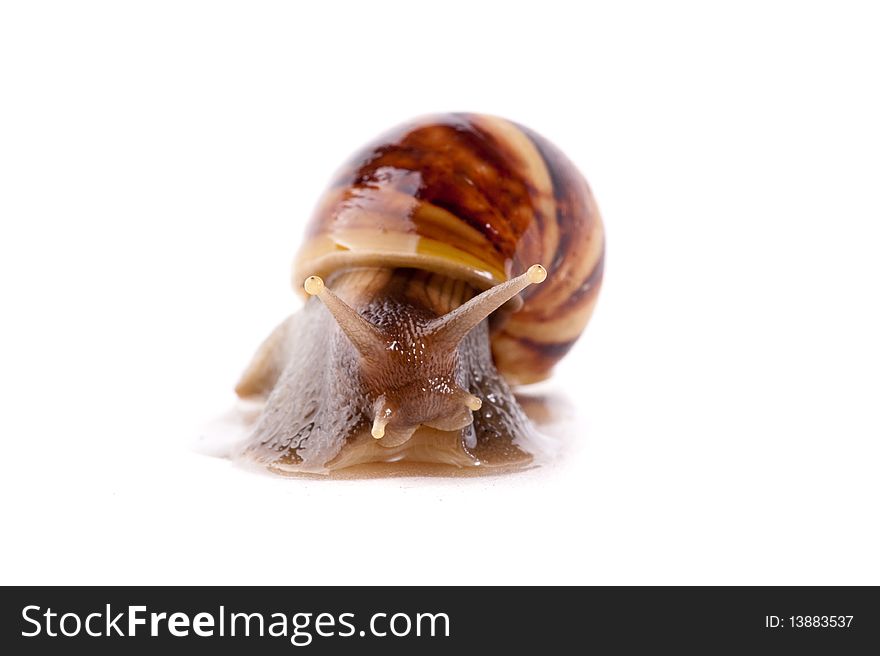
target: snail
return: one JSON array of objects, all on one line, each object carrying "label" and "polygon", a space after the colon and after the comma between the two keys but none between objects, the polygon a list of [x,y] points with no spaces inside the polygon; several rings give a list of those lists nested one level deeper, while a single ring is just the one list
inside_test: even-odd
[{"label": "snail", "polygon": [[317,204],[293,267],[293,284],[306,298],[303,308],[280,324],[261,345],[235,388],[241,398],[265,398],[265,406],[240,454],[278,473],[322,473],[364,463],[408,461],[467,467],[506,467],[527,464],[533,456],[525,446],[535,430],[514,397],[510,387],[544,380],[581,334],[593,310],[603,277],[604,229],[588,183],[562,152],[540,135],[509,120],[485,115],[456,113],[422,117],[393,129],[356,153],[337,173]]}]

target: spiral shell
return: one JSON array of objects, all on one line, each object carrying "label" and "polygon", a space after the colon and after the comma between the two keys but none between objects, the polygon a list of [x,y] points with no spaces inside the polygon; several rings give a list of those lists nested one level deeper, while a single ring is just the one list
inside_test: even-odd
[{"label": "spiral shell", "polygon": [[537,261],[549,271],[548,282],[525,290],[521,307],[492,329],[492,352],[498,369],[512,384],[542,381],[580,336],[593,310],[602,280],[604,257],[604,232],[600,215],[586,181],[570,161],[550,142],[528,129],[501,118],[472,114],[445,114],[419,118],[394,129],[357,152],[339,172],[321,198],[307,228],[305,242],[294,263],[294,286],[300,289],[304,278],[311,275],[327,276],[343,268],[377,265],[424,269],[469,282],[481,290],[520,274]]}]

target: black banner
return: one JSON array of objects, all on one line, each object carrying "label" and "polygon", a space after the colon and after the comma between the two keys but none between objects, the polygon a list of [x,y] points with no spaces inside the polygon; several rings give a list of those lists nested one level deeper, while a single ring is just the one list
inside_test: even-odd
[{"label": "black banner", "polygon": [[6,654],[60,653],[87,648],[89,654],[114,654],[138,651],[167,654],[229,648],[247,649],[247,653],[353,653],[366,649],[388,653],[447,653],[460,649],[548,653],[600,647],[628,653],[652,644],[659,651],[706,653],[737,647],[783,653],[855,653],[860,649],[880,647],[880,593],[873,587],[696,587],[554,588],[546,587],[472,588],[448,587],[217,587],[185,588],[151,587],[15,587],[2,589],[2,650]]}]

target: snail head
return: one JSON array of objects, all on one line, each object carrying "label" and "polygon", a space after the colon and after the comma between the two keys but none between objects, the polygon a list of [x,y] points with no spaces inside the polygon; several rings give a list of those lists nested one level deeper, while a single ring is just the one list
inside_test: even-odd
[{"label": "snail head", "polygon": [[304,287],[307,293],[320,299],[332,315],[338,325],[360,356],[360,375],[373,400],[371,435],[383,446],[393,447],[405,443],[421,425],[445,431],[460,430],[473,422],[473,412],[480,409],[483,401],[456,384],[456,367],[458,360],[458,347],[465,336],[492,313],[531,284],[543,282],[547,274],[545,268],[536,263],[521,275],[499,284],[477,295],[448,313],[437,317],[387,328],[379,328],[328,289],[321,278],[312,275],[305,280]]}]

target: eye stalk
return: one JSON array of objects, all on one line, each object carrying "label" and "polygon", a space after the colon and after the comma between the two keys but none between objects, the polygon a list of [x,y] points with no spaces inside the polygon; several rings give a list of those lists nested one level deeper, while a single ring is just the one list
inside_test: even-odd
[{"label": "eye stalk", "polygon": [[[482,408],[482,400],[457,385],[448,373],[449,364],[455,360],[457,347],[467,335],[493,312],[530,285],[545,281],[547,273],[543,266],[535,264],[523,274],[484,291],[445,315],[421,323],[412,337],[418,341],[426,354],[425,360],[415,363],[402,357],[387,345],[397,340],[395,336],[373,324],[328,289],[320,277],[311,275],[303,282],[306,293],[320,299],[348,339],[362,357],[361,374],[374,396],[371,436],[384,446],[395,446],[406,442],[421,424],[447,431],[462,429],[473,421],[471,413]],[[445,381],[440,388],[434,389],[430,382],[436,379]]]},{"label": "eye stalk", "polygon": [[525,273],[493,287],[481,293],[455,309],[430,323],[428,329],[436,340],[455,346],[474,328],[492,313],[527,287],[545,281],[547,274],[546,269],[538,263],[530,267]]},{"label": "eye stalk", "polygon": [[[534,264],[523,274],[484,291],[452,311],[428,323],[422,330],[422,337],[455,346],[474,328],[496,310],[530,285],[543,282],[547,276],[547,271],[541,264]],[[319,276],[309,276],[304,282],[304,289],[310,295],[318,297],[332,314],[343,331],[363,356],[385,349],[386,335],[328,289]]]},{"label": "eye stalk", "polygon": [[319,276],[309,276],[304,282],[304,289],[310,295],[318,297],[331,313],[339,326],[358,351],[365,356],[373,355],[385,349],[385,336],[380,329],[376,327],[343,301],[325,286],[324,282]]}]

